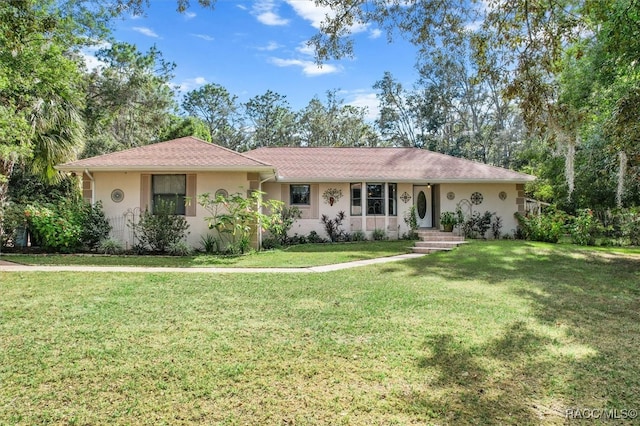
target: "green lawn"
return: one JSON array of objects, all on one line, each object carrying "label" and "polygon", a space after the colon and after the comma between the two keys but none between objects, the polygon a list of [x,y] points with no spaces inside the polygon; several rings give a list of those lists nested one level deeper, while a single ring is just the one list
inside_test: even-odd
[{"label": "green lawn", "polygon": [[90,255],[62,255],[58,254],[38,255],[21,255],[16,254],[4,255],[2,259],[29,265],[85,265],[108,266],[197,267],[308,267],[340,263],[395,255],[407,253],[414,244],[414,241],[372,241],[338,244],[307,244],[294,246],[281,250],[264,251],[245,256],[223,257],[202,254],[182,257],[162,256],[112,256]]},{"label": "green lawn", "polygon": [[589,250],[566,245],[503,241],[473,242],[450,253],[441,253],[410,260],[321,274],[258,274],[228,275],[164,273],[0,273],[0,424],[239,424],[258,425],[373,424],[504,425],[567,424],[566,409],[640,409],[640,250]]}]

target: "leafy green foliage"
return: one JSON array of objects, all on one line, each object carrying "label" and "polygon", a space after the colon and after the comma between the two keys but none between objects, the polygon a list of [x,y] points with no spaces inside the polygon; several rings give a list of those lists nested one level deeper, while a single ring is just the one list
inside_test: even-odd
[{"label": "leafy green foliage", "polygon": [[98,253],[113,255],[121,254],[124,250],[122,244],[118,240],[111,238],[106,238],[99,242],[97,249]]},{"label": "leafy green foliage", "polygon": [[262,95],[251,98],[245,105],[245,112],[248,120],[251,124],[252,132],[247,148],[253,148],[271,146],[292,146],[297,145],[296,140],[296,117],[284,95],[269,90]]},{"label": "leafy green foliage", "polygon": [[468,238],[486,238],[486,233],[491,227],[492,219],[495,214],[488,211],[483,212],[485,213],[473,212],[471,216],[459,222],[464,236]]},{"label": "leafy green foliage", "polygon": [[591,246],[596,244],[596,239],[604,233],[604,227],[600,221],[596,218],[590,209],[582,209],[579,213],[571,222],[568,228],[572,242],[581,245],[587,245]]},{"label": "leafy green foliage", "polygon": [[82,220],[82,213],[77,207],[77,203],[71,202],[61,201],[57,204],[28,205],[24,212],[27,219],[34,238],[43,249],[53,251],[72,252],[81,246]]},{"label": "leafy green foliage", "polygon": [[[262,201],[262,193],[253,190],[250,196],[246,197],[239,193],[230,194],[226,197],[222,195],[213,196],[209,193],[198,194],[198,203],[208,211],[211,216],[205,218],[210,229],[214,230],[218,235],[218,249],[232,254],[245,253],[250,250],[252,241],[260,224],[273,224],[278,221],[260,212],[261,206],[272,211],[282,212],[282,202],[275,200]],[[280,223],[279,229],[283,229]]]},{"label": "leafy green foliage", "polygon": [[100,202],[93,206],[78,199],[68,199],[62,198],[55,202],[45,203],[33,203],[26,206],[23,213],[35,240],[36,244],[49,251],[73,252],[83,248],[93,249],[97,247],[100,241],[106,238],[110,232],[111,227],[105,217]]},{"label": "leafy green foliage", "polygon": [[388,239],[388,237],[384,229],[382,229],[376,228],[372,233],[372,239],[375,241],[380,241]]},{"label": "leafy green foliage", "polygon": [[358,107],[351,105],[345,105],[344,100],[339,98],[335,90],[327,91],[327,99],[325,104],[318,97],[314,97],[303,110],[298,113],[297,122],[300,146],[310,147],[321,146],[375,146],[379,144],[378,137],[373,128],[365,121],[366,107]]},{"label": "leafy green foliage", "polygon": [[183,109],[193,117],[196,117],[206,124],[213,143],[232,149],[239,149],[245,145],[245,139],[243,119],[241,112],[241,107],[238,101],[238,97],[229,93],[226,88],[218,84],[209,83],[186,94],[182,103]]},{"label": "leafy green foliage", "polygon": [[154,214],[147,209],[141,214],[138,223],[130,223],[134,233],[134,237],[138,240],[140,249],[148,249],[155,252],[167,252],[171,246],[186,239],[189,226],[184,216],[172,214],[175,210],[173,203],[160,200],[154,207]]},{"label": "leafy green foliage", "polygon": [[93,205],[86,203],[84,205],[84,214],[82,226],[82,231],[80,237],[82,244],[89,249],[93,249],[97,247],[101,241],[108,237],[109,233],[111,230],[111,226],[105,216],[101,201],[99,201]]},{"label": "leafy green foliage", "polygon": [[285,206],[284,203],[276,203],[272,202],[271,205],[270,214],[265,219],[263,223],[263,228],[268,231],[279,244],[286,246],[291,242],[288,234],[296,220],[301,219],[301,210],[296,206]]},{"label": "leafy green foliage", "polygon": [[13,202],[9,202],[4,206],[0,231],[0,246],[4,247],[11,242],[15,247],[16,243],[16,238],[20,238],[19,233],[26,231],[27,221],[24,213],[25,209],[23,205]]},{"label": "leafy green foliage", "polygon": [[176,64],[164,60],[160,51],[153,46],[147,53],[140,53],[135,46],[127,43],[115,43],[97,53],[98,58],[107,64],[100,72],[95,72],[87,76],[87,103],[84,114],[87,125],[88,141],[83,157],[91,156],[144,145],[159,141],[160,135],[170,123],[171,113],[175,107],[174,94],[169,84]]},{"label": "leafy green foliage", "polygon": [[409,210],[405,212],[404,219],[405,224],[409,227],[412,239],[417,235],[417,231],[419,227],[417,219],[416,209],[414,205],[412,205]]},{"label": "leafy green foliage", "polygon": [[558,242],[564,231],[566,221],[569,216],[558,210],[552,208],[544,212],[537,215],[524,215],[517,213],[514,215],[518,221],[519,225],[519,236],[528,240],[554,243]]},{"label": "leafy green foliage", "polygon": [[192,254],[192,249],[186,242],[181,240],[173,243],[168,247],[167,251],[169,255],[176,256],[188,256]]},{"label": "leafy green foliage", "polygon": [[214,236],[208,233],[204,235],[201,235],[200,240],[201,246],[205,253],[212,254],[218,252],[218,242]]}]

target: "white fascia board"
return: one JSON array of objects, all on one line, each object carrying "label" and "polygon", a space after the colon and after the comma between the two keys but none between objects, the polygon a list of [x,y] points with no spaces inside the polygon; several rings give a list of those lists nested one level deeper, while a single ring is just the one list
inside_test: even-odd
[{"label": "white fascia board", "polygon": [[529,182],[534,181],[536,177],[517,179],[437,179],[435,178],[431,179],[427,178],[417,179],[397,179],[385,177],[374,177],[342,179],[330,178],[289,178],[281,176],[277,176],[277,182],[286,183],[342,183],[375,182],[402,183],[409,183],[421,185],[431,184],[456,183],[461,184],[465,183],[486,184],[495,184],[499,183],[508,184],[523,184]]},{"label": "white fascia board", "polygon": [[148,173],[187,172],[222,172],[226,171],[241,172],[251,172],[264,173],[274,175],[275,171],[272,167],[260,166],[245,167],[241,166],[215,167],[189,167],[165,166],[149,167],[133,166],[117,167],[109,166],[89,167],[67,166],[55,166],[56,169],[60,171],[75,172],[89,170],[92,172],[123,172],[132,171]]}]

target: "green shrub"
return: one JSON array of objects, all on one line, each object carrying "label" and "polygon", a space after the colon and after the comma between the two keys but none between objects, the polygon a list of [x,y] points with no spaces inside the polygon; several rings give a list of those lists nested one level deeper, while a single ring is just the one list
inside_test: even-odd
[{"label": "green shrub", "polygon": [[9,202],[5,205],[0,217],[0,244],[4,247],[11,243],[14,247],[16,244],[16,240],[19,232],[24,232],[27,226],[27,221],[25,215],[25,207],[21,204]]},{"label": "green shrub", "polygon": [[124,250],[122,244],[118,240],[111,238],[108,238],[101,240],[97,247],[97,252],[104,254],[112,254],[110,255],[121,254]]},{"label": "green shrub", "polygon": [[306,240],[310,243],[323,243],[327,242],[327,240],[323,238],[315,231],[311,231],[308,236]]},{"label": "green shrub", "polygon": [[162,252],[168,251],[171,246],[185,239],[188,232],[189,225],[183,216],[173,214],[174,210],[173,203],[161,201],[155,206],[155,214],[146,210],[142,213],[137,224],[129,223],[134,232],[134,236],[138,241],[138,249],[150,249],[151,251]]},{"label": "green shrub", "polygon": [[355,242],[360,241],[365,241],[367,240],[365,232],[361,230],[354,230],[350,235],[350,240]]},{"label": "green shrub", "polygon": [[535,241],[557,243],[560,237],[563,233],[567,216],[565,213],[555,209],[551,209],[540,214],[527,216],[517,213],[514,214],[519,224],[517,235],[520,238]]},{"label": "green shrub", "polygon": [[282,247],[281,243],[275,238],[272,237],[268,238],[264,238],[262,242],[262,248],[265,250],[269,250],[278,249]]},{"label": "green shrub", "polygon": [[24,209],[23,214],[31,230],[34,241],[44,249],[50,251],[73,252],[83,247],[95,250],[99,242],[107,237],[112,228],[106,219],[100,202],[92,205],[79,199],[68,198],[49,203],[34,203],[29,205]]},{"label": "green shrub", "polygon": [[200,240],[201,245],[205,253],[212,254],[218,252],[218,241],[213,235],[209,234],[204,234],[206,235],[201,235]]},{"label": "green shrub", "polygon": [[342,224],[346,216],[344,211],[340,211],[336,216],[336,217],[332,219],[327,216],[323,214],[321,217],[321,222],[324,226],[326,232],[331,242],[341,241],[345,239],[345,232],[342,228],[341,230]]},{"label": "green shrub", "polygon": [[82,245],[90,249],[95,249],[101,241],[107,238],[112,228],[105,216],[101,201],[99,201],[93,205],[89,203],[84,203],[83,209],[82,228],[80,238]]},{"label": "green shrub", "polygon": [[418,224],[415,206],[411,206],[411,208],[405,213],[404,217],[404,221],[410,231],[410,239],[417,239],[417,231],[419,227]]},{"label": "green shrub", "polygon": [[486,233],[491,226],[492,218],[494,213],[487,211],[483,214],[478,212],[474,212],[469,218],[460,222],[462,231],[464,236],[468,238],[486,238]]},{"label": "green shrub", "polygon": [[494,239],[499,239],[501,236],[501,231],[503,226],[502,219],[500,216],[495,215],[491,224],[492,235]]},{"label": "green shrub", "polygon": [[301,219],[301,212],[299,208],[295,206],[287,207],[283,204],[271,205],[271,214],[266,216],[266,217],[263,221],[263,227],[278,241],[280,245],[286,246],[291,244],[290,238],[287,236],[289,231],[297,219]]},{"label": "green shrub", "polygon": [[623,235],[629,240],[630,244],[636,246],[640,246],[640,210],[636,209],[631,209],[626,213],[624,223],[622,227]]},{"label": "green shrub", "polygon": [[373,241],[380,241],[388,239],[387,235],[384,229],[381,229],[375,228],[372,234]]},{"label": "green shrub", "polygon": [[82,226],[83,218],[82,205],[77,203],[62,200],[57,204],[50,203],[42,204],[32,204],[27,206],[24,213],[28,221],[30,229],[35,240],[40,247],[48,251],[72,252],[78,249],[81,245],[81,235],[83,230]]},{"label": "green shrub", "polygon": [[170,244],[167,250],[168,253],[173,256],[188,256],[192,254],[192,248],[184,241],[180,240]]},{"label": "green shrub", "polygon": [[595,245],[597,238],[603,235],[604,231],[604,227],[596,217],[594,217],[593,212],[589,209],[583,209],[578,212],[578,216],[574,218],[569,228],[569,232],[573,243],[581,245],[586,245],[591,246]]}]

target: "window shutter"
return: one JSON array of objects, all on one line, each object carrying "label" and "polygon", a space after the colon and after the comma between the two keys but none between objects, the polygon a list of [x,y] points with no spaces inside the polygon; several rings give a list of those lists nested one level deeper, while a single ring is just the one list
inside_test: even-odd
[{"label": "window shutter", "polygon": [[147,210],[151,210],[151,174],[141,174],[140,193],[140,209],[141,213]]},{"label": "window shutter", "polygon": [[196,174],[186,174],[186,196],[189,201],[185,208],[185,216],[196,216],[197,197],[196,192],[197,192],[196,185]]},{"label": "window shutter", "polygon": [[310,194],[311,214],[311,218],[315,219],[319,219],[319,203],[320,205],[319,196],[319,184],[311,184],[310,187]]}]

